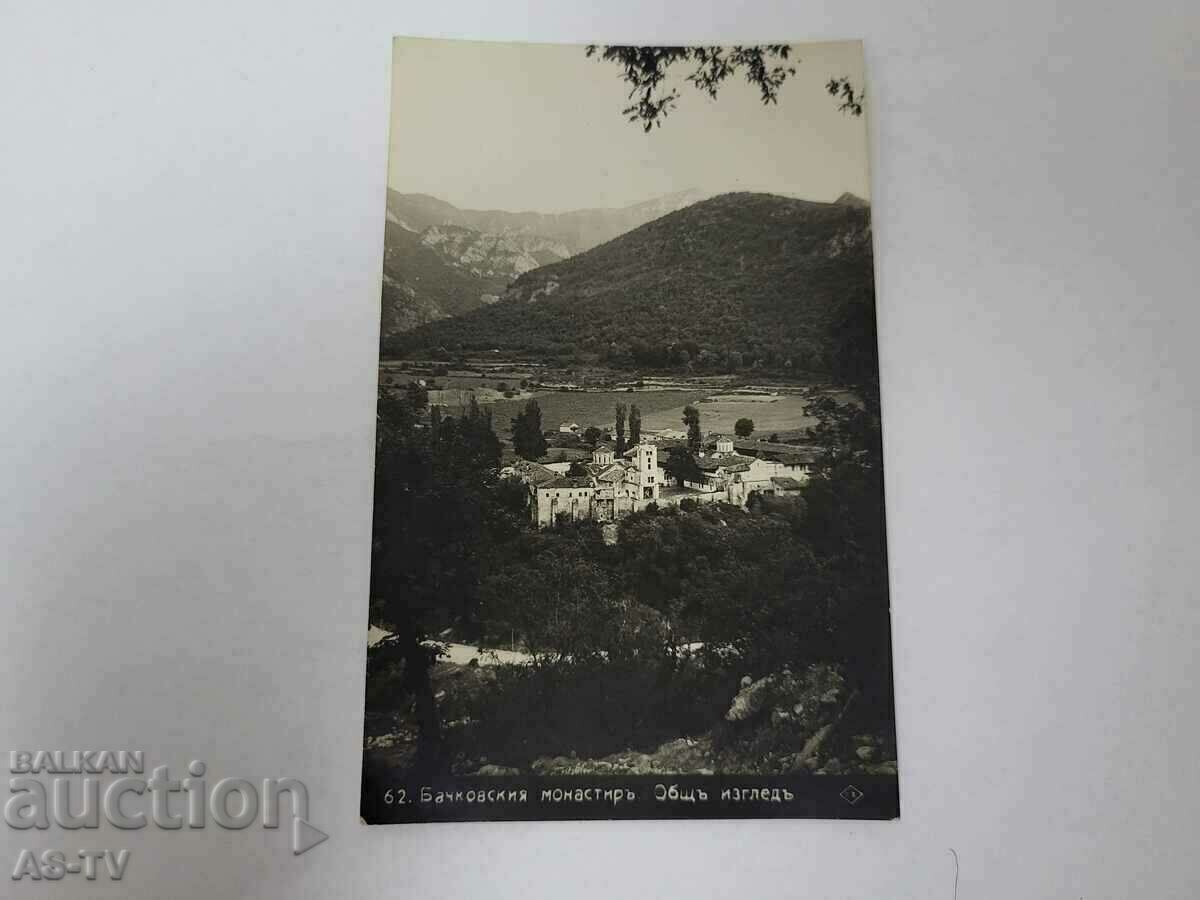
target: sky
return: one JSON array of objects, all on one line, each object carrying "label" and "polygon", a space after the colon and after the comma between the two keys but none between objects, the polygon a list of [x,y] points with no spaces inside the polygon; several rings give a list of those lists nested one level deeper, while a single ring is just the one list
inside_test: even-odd
[{"label": "sky", "polygon": [[584,46],[397,38],[394,43],[388,184],[397,191],[430,194],[462,208],[550,212],[629,205],[680,190],[695,189],[711,193],[750,189],[827,202],[847,191],[869,200],[866,118],[842,113],[824,87],[830,77],[849,77],[857,88],[865,85],[860,42],[793,44],[791,61],[797,70],[781,87],[777,105],[766,105],[740,72],[726,79],[715,101],[683,81],[687,63],[677,63],[668,82],[679,86],[681,97],[661,125],[648,133],[622,115],[629,89],[616,64],[586,57]]}]

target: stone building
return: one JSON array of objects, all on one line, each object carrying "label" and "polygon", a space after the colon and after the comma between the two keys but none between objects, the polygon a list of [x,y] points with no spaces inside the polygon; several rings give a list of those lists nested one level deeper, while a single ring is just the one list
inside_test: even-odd
[{"label": "stone building", "polygon": [[695,458],[703,479],[696,482],[685,482],[685,487],[703,496],[696,498],[712,502],[718,500],[744,506],[752,494],[773,495],[792,493],[799,490],[808,477],[811,466],[805,455],[798,452],[773,458],[746,455],[737,451],[733,437],[720,435],[715,437],[715,449],[711,452],[703,451]]},{"label": "stone building", "polygon": [[697,502],[729,502],[744,507],[752,495],[784,495],[798,492],[808,477],[810,460],[801,452],[782,451],[770,456],[749,456],[738,452],[732,438],[717,435],[714,451],[703,450],[696,458],[701,480],[671,486],[658,463],[658,446],[648,442],[639,443],[617,458],[612,447],[602,444],[593,449],[591,462],[572,464],[567,471],[559,471],[565,464],[554,464],[554,468],[524,461],[515,465],[511,472],[528,486],[531,519],[539,527],[551,526],[561,515],[571,520],[615,521],[632,512],[645,509],[649,504],[677,505],[688,498]]},{"label": "stone building", "polygon": [[643,443],[631,448],[617,460],[613,449],[605,445],[596,446],[591,461],[572,468],[575,473],[546,478],[544,473],[526,469],[516,473],[529,486],[531,517],[540,528],[552,524],[562,515],[572,520],[590,519],[602,522],[610,522],[659,500],[664,476],[658,465],[657,449],[653,444]]}]

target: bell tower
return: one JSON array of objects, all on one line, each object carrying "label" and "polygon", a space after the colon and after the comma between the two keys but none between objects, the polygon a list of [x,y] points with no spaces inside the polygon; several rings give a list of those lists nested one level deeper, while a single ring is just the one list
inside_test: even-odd
[{"label": "bell tower", "polygon": [[642,488],[642,498],[658,500],[659,496],[660,486],[658,477],[657,446],[651,443],[642,443],[637,445],[635,458],[638,471],[638,481]]}]

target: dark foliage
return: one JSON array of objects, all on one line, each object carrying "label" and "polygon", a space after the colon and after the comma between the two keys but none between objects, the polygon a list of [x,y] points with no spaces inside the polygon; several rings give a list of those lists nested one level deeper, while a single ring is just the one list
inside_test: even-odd
[{"label": "dark foliage", "polygon": [[675,480],[677,485],[682,487],[685,482],[699,483],[704,479],[701,471],[692,452],[682,447],[670,447],[665,458],[662,462],[664,473]]},{"label": "dark foliage", "polygon": [[684,408],[682,420],[687,432],[687,441],[689,453],[696,454],[701,450],[702,437],[699,412],[695,406],[689,405]]},{"label": "dark foliage", "polygon": [[628,419],[629,427],[629,446],[635,446],[641,442],[641,414],[637,404],[632,404],[629,409]]},{"label": "dark foliage", "polygon": [[828,93],[839,100],[839,110],[857,116],[861,116],[863,112],[863,103],[865,99],[865,93],[855,88],[847,77],[831,78],[825,86]]},{"label": "dark foliage", "polygon": [[789,45],[740,46],[730,47],[701,47],[599,46],[589,45],[585,53],[620,66],[622,79],[630,85],[629,99],[633,102],[621,111],[630,122],[639,123],[647,133],[656,125],[660,126],[680,97],[677,88],[664,89],[663,84],[671,67],[682,62],[693,67],[685,80],[715,100],[723,81],[736,71],[744,72],[747,82],[759,88],[763,104],[776,103],[779,89],[787,78],[795,73],[795,67],[787,64],[791,49]]},{"label": "dark foliage", "polygon": [[529,399],[521,413],[511,420],[513,446],[516,453],[523,458],[529,460],[538,460],[547,454],[547,444],[542,428],[542,420],[540,407],[536,399]]},{"label": "dark foliage", "polygon": [[[717,98],[721,84],[730,76],[741,71],[748,83],[756,87],[764,104],[776,104],[780,89],[787,78],[795,74],[795,66],[789,64],[791,45],[735,46],[731,47],[631,46],[608,46],[588,45],[586,54],[617,65],[624,81],[630,85],[629,98],[632,102],[622,110],[628,121],[639,124],[647,132],[660,125],[678,102],[680,92],[675,88],[663,88],[668,72],[676,64],[692,68],[684,80],[713,99]],[[831,79],[826,85],[827,92],[839,99],[839,110],[857,116],[862,114],[864,97],[845,77]]]},{"label": "dark foliage", "polygon": [[371,621],[391,633],[393,638],[374,654],[375,670],[401,668],[402,687],[414,697],[422,737],[421,764],[435,766],[441,728],[428,673],[434,657],[424,643],[432,629],[450,622],[462,622],[469,627],[475,620],[480,572],[489,541],[511,533],[517,521],[499,504],[493,491],[501,451],[489,416],[473,403],[461,418],[444,418],[431,409],[427,428],[419,421],[424,411],[424,392],[408,388],[400,391],[380,391],[378,419],[371,580]]},{"label": "dark foliage", "polygon": [[721,718],[737,680],[725,672],[705,670],[695,665],[678,665],[665,658],[618,662],[562,661],[539,667],[499,667],[487,689],[469,693],[459,699],[451,713],[471,722],[457,740],[455,749],[462,754],[524,768],[536,758],[575,754],[581,757],[595,757],[630,749],[649,751],[661,743],[681,735],[701,733]]}]

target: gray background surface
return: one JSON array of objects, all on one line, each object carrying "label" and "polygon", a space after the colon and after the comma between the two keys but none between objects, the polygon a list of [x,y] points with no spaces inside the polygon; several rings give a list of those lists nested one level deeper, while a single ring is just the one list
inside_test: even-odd
[{"label": "gray background surface", "polygon": [[[312,790],[312,821],[332,839],[295,859],[281,831],[0,832],[0,895],[20,897],[952,897],[956,850],[960,898],[1186,898],[1200,893],[1196,595],[1197,287],[1200,282],[1200,14],[1191,3],[1007,2],[650,3],[243,3],[2,3],[0,19],[0,748],[136,747],[178,772],[197,756],[218,776],[299,775]],[[868,65],[903,819],[894,823],[740,822],[486,824],[367,828],[357,823],[378,296],[384,199],[390,39],[394,33],[542,40],[718,41],[863,37]],[[131,847],[124,882],[15,883],[6,876],[22,847]]]}]

